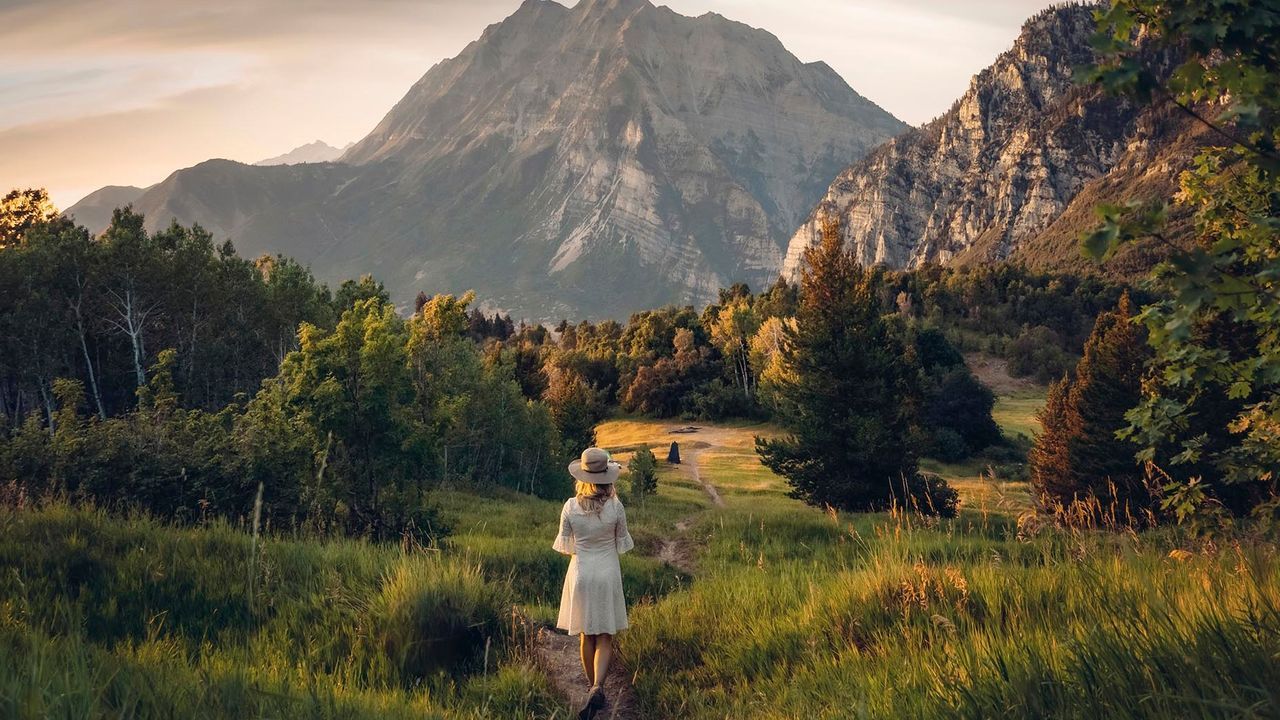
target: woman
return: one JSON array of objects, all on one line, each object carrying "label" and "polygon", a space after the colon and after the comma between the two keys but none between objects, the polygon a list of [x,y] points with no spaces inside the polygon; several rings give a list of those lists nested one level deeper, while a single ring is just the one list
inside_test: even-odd
[{"label": "woman", "polygon": [[559,533],[553,545],[556,551],[572,556],[564,583],[557,626],[571,634],[581,634],[580,657],[591,692],[578,718],[588,720],[607,703],[603,689],[613,654],[613,636],[628,626],[618,555],[633,549],[634,543],[627,529],[625,511],[614,490],[621,466],[611,461],[607,452],[598,448],[589,448],[567,468],[576,481],[576,496],[567,500],[562,509]]}]

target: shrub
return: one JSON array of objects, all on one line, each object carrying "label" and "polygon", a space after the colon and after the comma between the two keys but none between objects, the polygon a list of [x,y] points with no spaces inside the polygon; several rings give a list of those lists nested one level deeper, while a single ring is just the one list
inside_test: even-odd
[{"label": "shrub", "polygon": [[1061,349],[1063,341],[1059,335],[1048,327],[1039,325],[1032,327],[1025,327],[1009,347],[1006,357],[1010,374],[1016,377],[1031,377],[1040,383],[1047,383],[1067,372],[1073,365],[1073,359]]},{"label": "shrub", "polygon": [[908,509],[916,512],[948,518],[956,517],[958,502],[958,493],[940,476],[930,473],[920,473],[907,484],[907,495],[906,504]]},{"label": "shrub", "polygon": [[928,454],[932,457],[943,462],[951,463],[960,461],[968,457],[971,453],[971,448],[957,431],[949,427],[942,427],[933,431],[929,439]]},{"label": "shrub", "polygon": [[628,464],[628,477],[630,482],[632,495],[643,504],[645,498],[649,495],[656,493],[657,487],[657,476],[656,472],[657,460],[651,449],[646,447],[638,450],[634,453]]},{"label": "shrub", "polygon": [[756,405],[744,395],[742,391],[717,378],[703,385],[690,395],[686,401],[691,413],[699,418],[711,421],[717,421],[733,418],[743,418],[750,417],[756,412]]}]

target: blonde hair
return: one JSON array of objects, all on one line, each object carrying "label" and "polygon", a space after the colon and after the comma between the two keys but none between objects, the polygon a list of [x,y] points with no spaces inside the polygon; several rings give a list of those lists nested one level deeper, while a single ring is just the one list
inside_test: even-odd
[{"label": "blonde hair", "polygon": [[581,507],[587,512],[597,513],[608,500],[614,496],[615,490],[613,484],[598,484],[576,481],[576,496]]}]

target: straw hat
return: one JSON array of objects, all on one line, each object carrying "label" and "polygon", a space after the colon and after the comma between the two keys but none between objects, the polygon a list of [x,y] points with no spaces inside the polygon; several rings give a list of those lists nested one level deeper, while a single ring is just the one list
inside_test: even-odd
[{"label": "straw hat", "polygon": [[621,473],[621,465],[611,460],[607,451],[594,446],[583,451],[579,460],[572,461],[568,466],[569,473],[578,481],[594,484],[614,484]]}]

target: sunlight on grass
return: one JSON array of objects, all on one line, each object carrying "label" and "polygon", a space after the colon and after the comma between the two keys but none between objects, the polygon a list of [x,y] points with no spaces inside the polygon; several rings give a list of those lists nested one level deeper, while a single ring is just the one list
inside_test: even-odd
[{"label": "sunlight on grass", "polygon": [[1005,433],[1011,436],[1022,435],[1030,439],[1040,430],[1040,424],[1035,416],[1044,405],[1047,393],[1046,389],[1031,391],[1022,391],[1013,395],[997,396],[996,403],[992,413],[993,418]]}]

